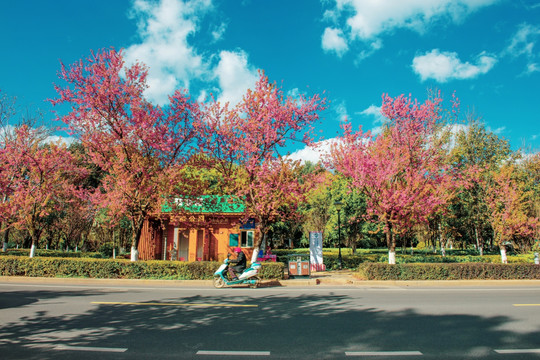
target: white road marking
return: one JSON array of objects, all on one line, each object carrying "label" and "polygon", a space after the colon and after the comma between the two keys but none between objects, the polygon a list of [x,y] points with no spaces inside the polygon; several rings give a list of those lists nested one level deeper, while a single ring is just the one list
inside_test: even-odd
[{"label": "white road marking", "polygon": [[124,352],[128,350],[127,348],[119,348],[97,347],[90,347],[74,346],[62,345],[58,345],[53,348],[55,350],[82,351],[103,352]]},{"label": "white road marking", "polygon": [[414,356],[423,355],[422,352],[418,351],[362,351],[360,352],[345,352],[346,357],[347,356]]},{"label": "white road marking", "polygon": [[540,354],[540,349],[502,349],[498,350],[493,350],[496,352],[500,354]]},{"label": "white road marking", "polygon": [[213,351],[199,350],[196,355],[204,355],[225,356],[270,356],[270,351]]}]

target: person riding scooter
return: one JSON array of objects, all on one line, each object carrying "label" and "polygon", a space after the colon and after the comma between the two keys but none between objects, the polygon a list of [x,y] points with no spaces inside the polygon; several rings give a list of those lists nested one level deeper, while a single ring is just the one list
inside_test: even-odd
[{"label": "person riding scooter", "polygon": [[237,264],[234,266],[230,266],[228,270],[232,280],[234,281],[238,280],[237,274],[241,274],[246,268],[247,262],[245,254],[242,251],[240,247],[236,247],[234,251],[237,255],[237,259],[229,261],[232,264]]}]

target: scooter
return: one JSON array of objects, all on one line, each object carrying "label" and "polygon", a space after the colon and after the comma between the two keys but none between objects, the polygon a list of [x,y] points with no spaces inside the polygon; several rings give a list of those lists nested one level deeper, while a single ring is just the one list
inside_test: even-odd
[{"label": "scooter", "polygon": [[256,262],[252,263],[250,267],[246,268],[238,278],[238,280],[229,280],[228,274],[228,270],[230,262],[229,258],[231,254],[228,254],[222,265],[218,268],[214,274],[213,284],[217,288],[222,288],[226,286],[241,284],[248,284],[251,288],[255,288],[259,285],[260,281],[258,274],[261,264]]}]

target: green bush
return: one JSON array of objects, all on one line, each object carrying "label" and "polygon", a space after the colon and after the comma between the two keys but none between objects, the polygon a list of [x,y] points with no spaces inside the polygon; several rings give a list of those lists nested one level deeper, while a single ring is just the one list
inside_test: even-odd
[{"label": "green bush", "polygon": [[265,262],[261,263],[261,268],[259,272],[259,277],[262,279],[279,279],[279,280],[283,279],[284,273],[285,264],[281,262]]},{"label": "green bush", "polygon": [[393,265],[380,263],[364,263],[358,268],[359,277],[368,280],[473,280],[471,279],[490,280],[527,279],[540,279],[540,266],[533,264],[525,264],[521,263],[509,264],[477,263],[443,263],[421,264],[397,264]]},{"label": "green bush", "polygon": [[[35,255],[41,257],[51,257],[74,258],[103,258],[102,254],[98,252],[81,252],[57,250],[36,249]],[[0,251],[0,255],[22,256],[29,257],[30,249],[9,249],[5,252]]]},{"label": "green bush", "polygon": [[[414,255],[408,253],[404,254],[399,251],[396,254],[396,264],[419,263],[488,263],[501,264],[501,259],[500,254],[494,253],[494,254],[479,256],[476,251],[466,250],[447,250],[447,255],[434,254],[429,248],[424,250],[415,250]],[[388,263],[388,251],[385,249],[358,249],[353,256],[350,249],[342,249],[342,262],[343,268],[350,269],[357,269],[359,265],[366,262],[381,263]],[[338,248],[329,249],[325,248],[323,251],[323,260],[325,265],[328,270],[334,270],[338,268]],[[281,262],[288,263],[290,254],[300,254],[309,255],[309,249],[288,249],[286,250],[274,250],[273,253],[277,255],[277,260]],[[514,254],[508,256],[508,263],[534,263],[534,254],[530,253],[528,254]]]},{"label": "green bush", "polygon": [[[38,257],[32,258],[17,256],[1,256],[0,261],[0,276],[55,277],[73,277],[119,279],[163,279],[186,280],[204,280],[212,279],[214,273],[221,263],[208,261],[196,262],[163,261],[159,260],[132,262],[128,260],[115,259],[63,258],[42,258]],[[261,279],[283,279],[284,263],[263,263],[259,275]]]},{"label": "green bush", "polygon": [[115,246],[113,242],[109,242],[105,243],[99,247],[98,251],[102,256],[104,258],[109,258],[113,257],[113,251],[116,251],[116,254],[119,254],[120,252],[117,246]]}]

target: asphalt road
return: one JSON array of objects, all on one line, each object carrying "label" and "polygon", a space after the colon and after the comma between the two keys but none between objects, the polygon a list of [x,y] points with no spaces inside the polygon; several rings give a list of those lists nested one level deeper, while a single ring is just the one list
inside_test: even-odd
[{"label": "asphalt road", "polygon": [[416,287],[396,286],[325,286],[216,289],[207,287],[124,286],[120,283],[107,285],[30,283],[0,282],[0,359],[303,359],[540,359],[540,287],[524,285],[514,286]]}]

